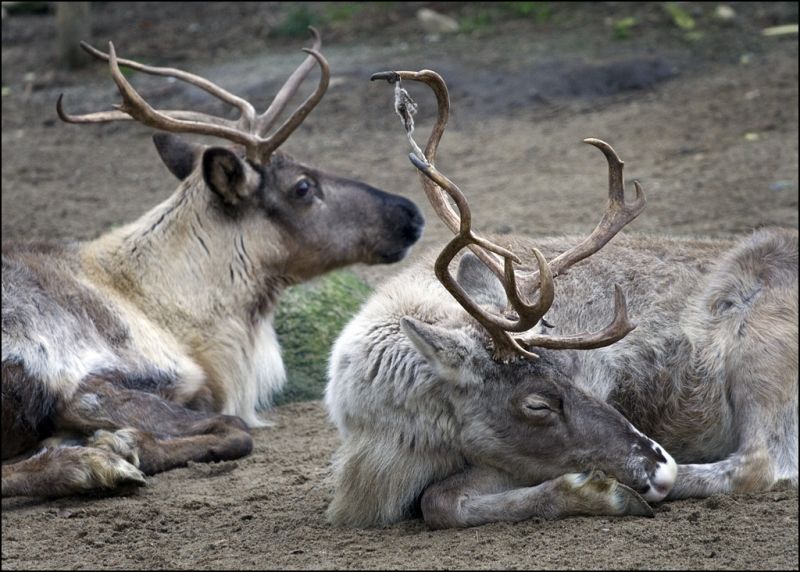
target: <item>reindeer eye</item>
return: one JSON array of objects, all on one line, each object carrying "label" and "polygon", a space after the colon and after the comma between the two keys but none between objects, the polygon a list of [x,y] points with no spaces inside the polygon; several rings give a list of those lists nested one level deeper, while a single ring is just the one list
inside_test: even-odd
[{"label": "reindeer eye", "polygon": [[297,198],[304,199],[310,198],[313,192],[313,182],[306,178],[302,178],[295,185],[294,191]]},{"label": "reindeer eye", "polygon": [[545,403],[541,402],[530,402],[525,404],[525,408],[532,411],[541,411],[550,409]]}]

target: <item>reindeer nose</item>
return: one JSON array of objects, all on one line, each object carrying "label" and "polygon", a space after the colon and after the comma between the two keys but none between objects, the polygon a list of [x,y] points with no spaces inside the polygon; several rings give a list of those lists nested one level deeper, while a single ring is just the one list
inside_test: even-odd
[{"label": "reindeer nose", "polygon": [[411,208],[409,208],[410,216],[408,235],[409,240],[416,242],[421,237],[425,224],[424,217],[415,204],[411,203],[410,202]]},{"label": "reindeer nose", "polygon": [[673,458],[659,445],[651,439],[654,452],[658,455],[655,469],[648,474],[648,488],[642,492],[642,496],[648,501],[653,502],[658,502],[664,499],[671,490],[674,485],[677,474],[677,465]]},{"label": "reindeer nose", "polygon": [[401,218],[405,221],[401,228],[402,239],[409,245],[415,243],[421,236],[424,228],[425,222],[423,215],[415,203],[403,197],[397,197],[397,201],[395,205],[396,209],[401,213]]}]

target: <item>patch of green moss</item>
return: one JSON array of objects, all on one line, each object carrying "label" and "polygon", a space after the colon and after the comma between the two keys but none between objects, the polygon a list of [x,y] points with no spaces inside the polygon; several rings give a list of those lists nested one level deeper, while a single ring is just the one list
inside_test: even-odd
[{"label": "patch of green moss", "polygon": [[329,274],[314,281],[292,287],[285,292],[279,302],[275,320],[275,326],[282,349],[283,358],[287,373],[287,383],[285,389],[275,400],[276,404],[321,399],[327,379],[327,362],[333,343],[345,325],[371,293],[371,288],[351,272],[340,271]]}]

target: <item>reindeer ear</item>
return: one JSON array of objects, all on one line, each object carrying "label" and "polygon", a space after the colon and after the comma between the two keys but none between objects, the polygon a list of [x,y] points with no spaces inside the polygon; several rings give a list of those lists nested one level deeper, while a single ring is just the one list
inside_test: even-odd
[{"label": "reindeer ear", "polygon": [[181,180],[185,179],[194,171],[195,162],[204,146],[189,143],[175,135],[167,133],[155,133],[153,138],[156,148],[161,158],[171,173]]},{"label": "reindeer ear", "polygon": [[452,329],[431,325],[407,316],[400,319],[401,329],[420,353],[434,369],[440,377],[453,381],[462,381],[465,372],[461,369],[472,361],[468,359],[475,348],[475,341],[470,338],[463,329]]},{"label": "reindeer ear", "polygon": [[224,148],[213,147],[208,149],[203,153],[202,162],[203,179],[210,189],[218,195],[229,205],[236,205],[252,193],[258,185],[257,176],[253,169],[233,152]]},{"label": "reindeer ear", "polygon": [[492,271],[473,253],[467,252],[462,257],[459,263],[456,280],[470,297],[479,304],[492,306],[496,309],[501,310],[507,306],[507,297],[501,283]]}]

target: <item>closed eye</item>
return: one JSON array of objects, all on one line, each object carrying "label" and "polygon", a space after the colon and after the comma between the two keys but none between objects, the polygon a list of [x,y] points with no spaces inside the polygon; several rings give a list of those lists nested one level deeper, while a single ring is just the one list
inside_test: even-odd
[{"label": "closed eye", "polygon": [[551,408],[547,405],[543,403],[539,402],[535,403],[527,403],[525,404],[525,408],[529,410],[536,411],[547,410]]}]

